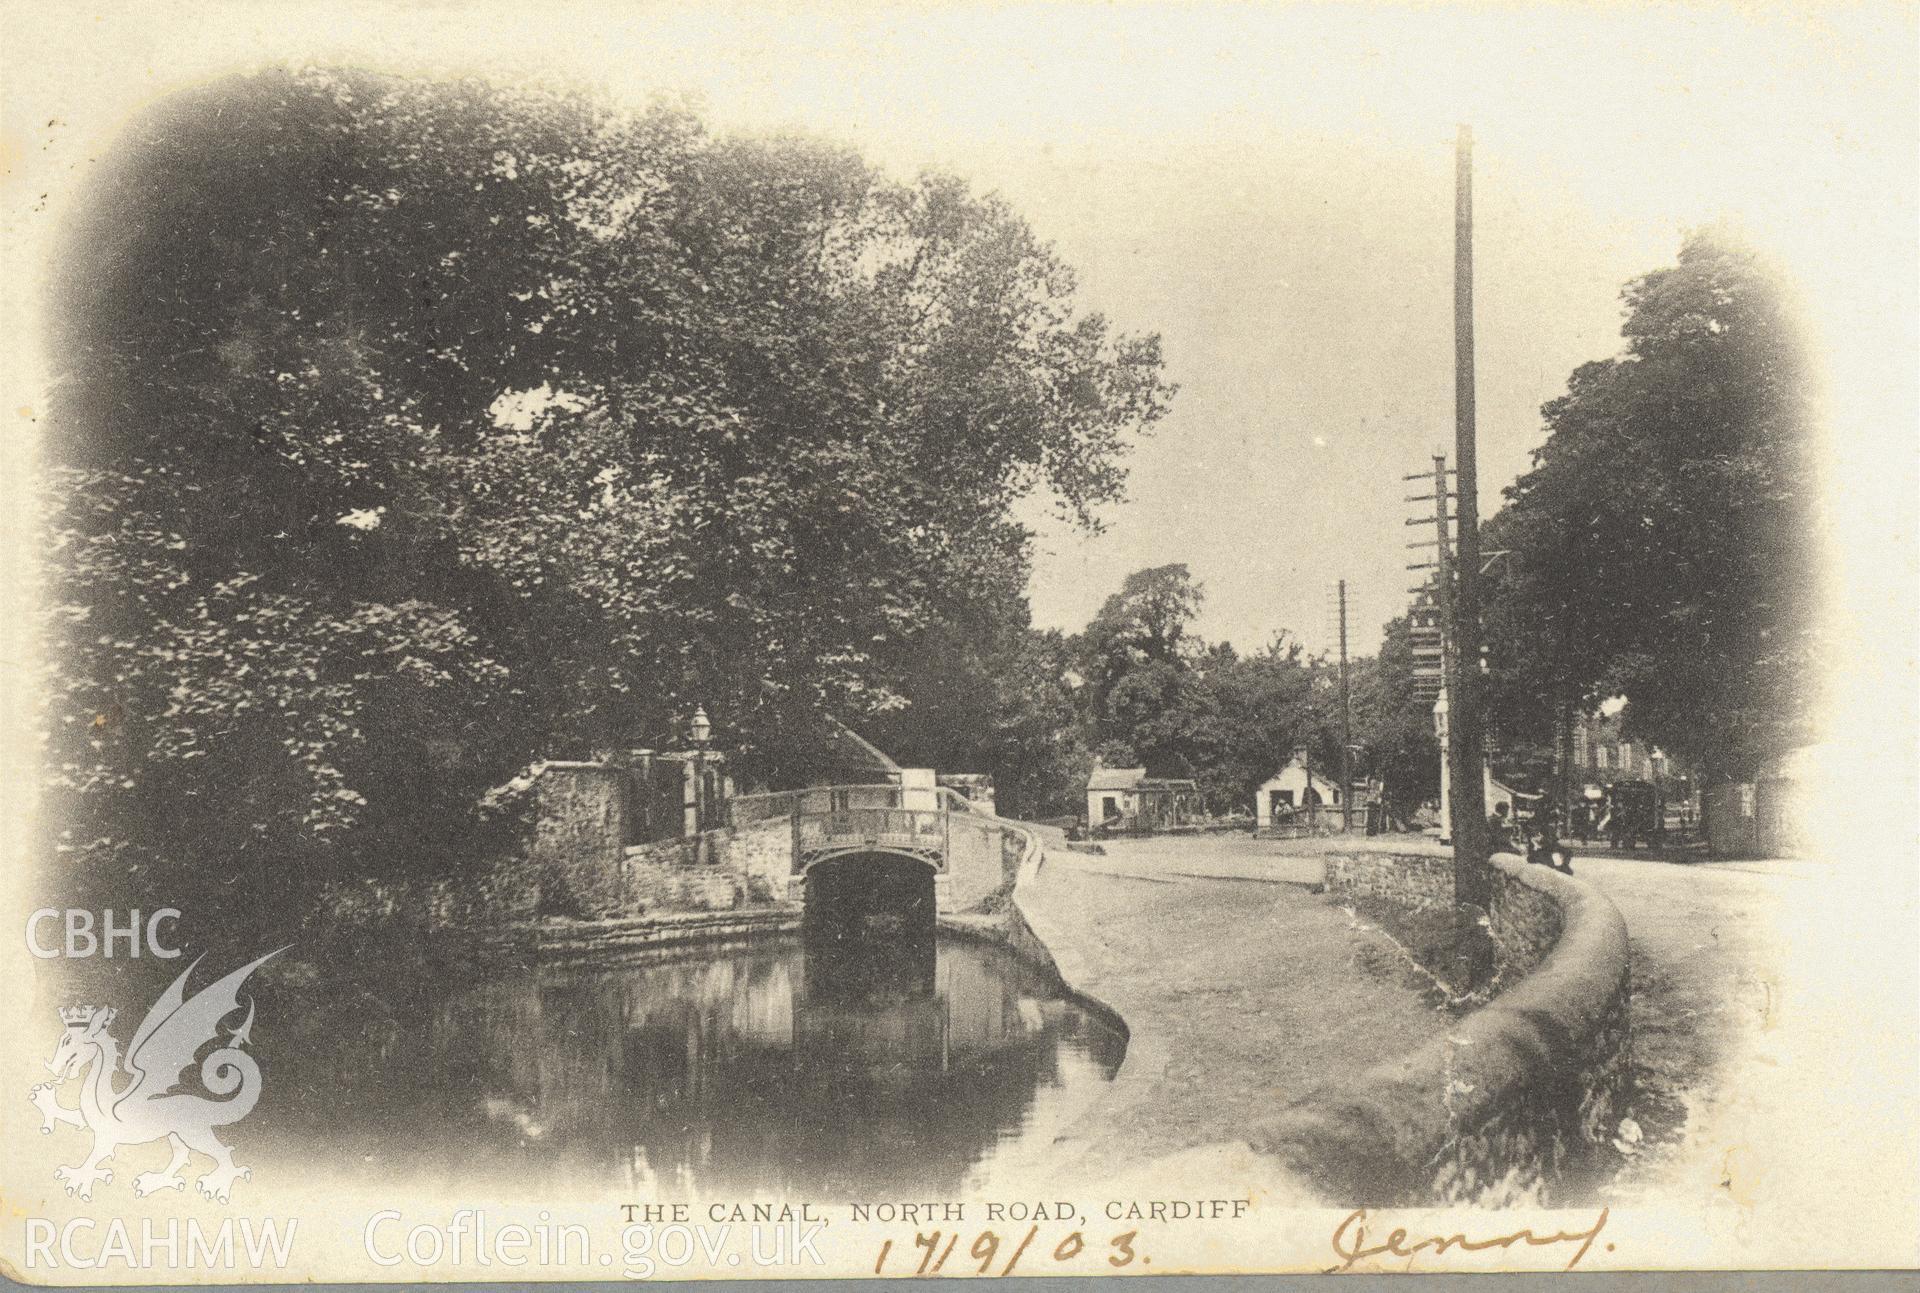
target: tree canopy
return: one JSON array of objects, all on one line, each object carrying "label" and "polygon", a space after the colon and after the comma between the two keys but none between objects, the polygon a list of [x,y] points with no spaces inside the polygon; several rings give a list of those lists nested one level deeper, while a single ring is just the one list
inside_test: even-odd
[{"label": "tree canopy", "polygon": [[1496,574],[1488,611],[1497,720],[1510,740],[1542,739],[1559,707],[1589,711],[1605,696],[1624,695],[1630,728],[1712,778],[1751,778],[1772,756],[1808,740],[1815,705],[1819,571],[1816,461],[1808,392],[1810,374],[1783,287],[1762,259],[1722,229],[1689,235],[1675,264],[1627,285],[1624,354],[1577,369],[1565,395],[1544,406],[1548,437],[1488,528],[1486,547],[1512,551]]},{"label": "tree canopy", "polygon": [[273,70],[174,96],[131,124],[69,231],[52,290],[59,372],[49,438],[51,812],[63,853],[126,874],[157,863],[406,865],[424,842],[456,854],[478,792],[532,759],[663,740],[701,703],[746,768],[772,757],[772,735],[807,714],[884,711],[940,626],[1019,598],[1028,536],[1009,516],[1016,498],[1040,488],[1085,525],[1121,493],[1127,443],[1158,420],[1169,398],[1155,337],[1121,335],[1076,305],[1073,275],[1006,205],[942,174],[896,183],[846,149],[799,138],[720,138],[673,106],[626,113],[582,96],[324,70]]},{"label": "tree canopy", "polygon": [[1080,673],[1085,744],[1108,766],[1144,766],[1154,775],[1194,778],[1214,811],[1249,811],[1255,787],[1280,768],[1295,749],[1308,748],[1319,767],[1336,766],[1339,746],[1337,670],[1282,633],[1257,652],[1243,655],[1227,643],[1208,643],[1193,630],[1205,594],[1183,563],[1134,571],[1073,643]]}]

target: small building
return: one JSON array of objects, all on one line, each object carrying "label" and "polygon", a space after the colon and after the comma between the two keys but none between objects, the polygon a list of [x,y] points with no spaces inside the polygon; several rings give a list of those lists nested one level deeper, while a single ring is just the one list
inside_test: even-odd
[{"label": "small building", "polygon": [[1486,783],[1485,796],[1486,808],[1490,815],[1499,814],[1501,808],[1506,809],[1503,815],[1515,821],[1523,812],[1531,812],[1537,803],[1544,802],[1545,796],[1540,793],[1523,791],[1489,775]]},{"label": "small building", "polygon": [[1086,786],[1088,828],[1108,834],[1143,834],[1193,821],[1203,813],[1196,783],[1189,779],[1149,777],[1145,768],[1095,768]]},{"label": "small building", "polygon": [[[1255,799],[1256,831],[1264,831],[1305,822],[1324,810],[1330,827],[1339,822],[1343,799],[1339,784],[1310,767],[1305,750],[1295,752],[1286,765],[1257,788]],[[1364,789],[1356,786],[1353,807],[1357,810],[1370,798]],[[1364,825],[1364,814],[1356,811],[1353,818],[1356,830]]]}]

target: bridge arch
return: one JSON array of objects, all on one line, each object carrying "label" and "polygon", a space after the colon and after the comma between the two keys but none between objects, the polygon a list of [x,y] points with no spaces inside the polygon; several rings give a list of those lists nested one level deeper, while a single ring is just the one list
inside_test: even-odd
[{"label": "bridge arch", "polygon": [[926,858],[896,851],[869,848],[839,850],[808,861],[803,894],[805,931],[809,939],[826,939],[836,942],[859,941],[880,937],[898,940],[931,940],[937,923],[937,867]]},{"label": "bridge arch", "polygon": [[729,827],[749,840],[753,855],[770,860],[785,855],[784,894],[802,899],[815,886],[811,878],[816,871],[853,857],[889,857],[903,866],[917,866],[933,875],[938,910],[962,911],[1010,884],[1019,865],[1038,846],[1030,834],[1016,824],[999,819],[945,788],[930,791],[890,784],[824,786],[735,797],[729,801]]}]

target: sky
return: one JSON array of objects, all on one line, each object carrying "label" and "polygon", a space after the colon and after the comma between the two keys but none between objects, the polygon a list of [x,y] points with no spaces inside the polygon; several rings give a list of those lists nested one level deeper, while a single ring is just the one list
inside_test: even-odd
[{"label": "sky", "polygon": [[[1084,300],[1124,331],[1158,332],[1178,395],[1169,414],[1131,456],[1128,496],[1093,537],[1054,522],[1043,498],[1021,508],[1037,529],[1032,603],[1037,624],[1079,629],[1132,569],[1184,561],[1206,590],[1200,632],[1250,651],[1284,630],[1318,651],[1332,648],[1332,581],[1348,580],[1353,650],[1368,652],[1413,585],[1410,483],[1453,438],[1452,236],[1454,127],[1475,129],[1478,438],[1483,512],[1491,512],[1542,436],[1539,412],[1579,363],[1617,352],[1622,284],[1673,259],[1686,229],[1729,220],[1782,263],[1808,299],[1808,328],[1834,353],[1834,386],[1914,348],[1909,286],[1898,282],[1914,229],[1914,11],[1893,6],[1000,4],[781,6],[347,4],[45,7],[5,8],[7,206],[16,231],[51,228],[69,186],[139,104],[200,79],[273,60],[342,61],[395,70],[584,84],[633,103],[660,93],[689,94],[721,129],[802,131],[849,142],[898,175],[938,166],[1002,194],[1079,272]],[[1896,428],[1913,403],[1904,379],[1866,411]],[[9,335],[34,331],[14,301]],[[1874,354],[1846,353],[1865,334]]]}]

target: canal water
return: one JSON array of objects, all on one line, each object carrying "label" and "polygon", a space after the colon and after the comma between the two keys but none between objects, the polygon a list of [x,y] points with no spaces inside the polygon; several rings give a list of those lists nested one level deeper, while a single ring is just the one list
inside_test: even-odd
[{"label": "canal water", "polygon": [[1105,1019],[1065,998],[1052,978],[991,945],[941,938],[904,953],[810,947],[795,939],[640,963],[487,972],[474,980],[334,992],[274,990],[263,994],[254,1045],[266,1076],[261,1104],[230,1138],[260,1179],[312,1174],[431,1190],[489,1184],[506,1189],[617,1186],[638,1197],[786,1195],[821,1200],[949,1197],[1020,1171],[1098,1096],[1123,1060],[1125,1040]]}]

